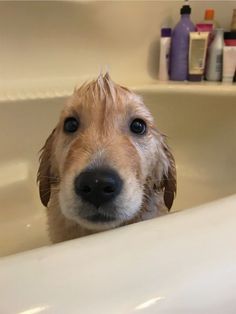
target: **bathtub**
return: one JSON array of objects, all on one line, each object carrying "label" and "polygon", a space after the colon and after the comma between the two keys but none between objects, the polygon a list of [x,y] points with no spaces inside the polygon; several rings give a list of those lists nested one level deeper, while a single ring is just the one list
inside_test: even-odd
[{"label": "bathtub", "polygon": [[168,141],[176,158],[178,190],[172,213],[163,217],[52,246],[48,238],[45,210],[40,202],[36,182],[39,151],[58,119],[59,114],[67,95],[55,96],[51,95],[21,99],[2,99],[0,103],[0,141],[1,145],[0,166],[0,257],[0,287],[2,299],[0,303],[0,313],[103,313],[236,313],[235,293],[236,287],[236,248],[234,242],[236,235],[236,122],[236,94],[235,87],[204,84],[171,84],[139,86],[132,89],[141,95],[155,117],[158,128],[168,136]]}]

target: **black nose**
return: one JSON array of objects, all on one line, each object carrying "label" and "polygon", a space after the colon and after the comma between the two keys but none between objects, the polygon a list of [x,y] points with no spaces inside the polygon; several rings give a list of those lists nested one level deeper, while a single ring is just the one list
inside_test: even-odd
[{"label": "black nose", "polygon": [[90,170],[82,173],[76,178],[74,183],[75,189],[76,194],[80,196],[84,200],[96,206],[97,208],[103,204],[114,199],[120,192],[122,187],[122,181],[118,174],[114,170],[106,169],[96,169],[94,170]]}]

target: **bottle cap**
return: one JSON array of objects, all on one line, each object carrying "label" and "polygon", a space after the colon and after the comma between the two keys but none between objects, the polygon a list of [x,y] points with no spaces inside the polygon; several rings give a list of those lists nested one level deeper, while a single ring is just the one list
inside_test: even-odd
[{"label": "bottle cap", "polygon": [[214,9],[207,9],[205,12],[205,20],[214,20]]},{"label": "bottle cap", "polygon": [[171,28],[162,28],[161,31],[161,37],[171,37]]},{"label": "bottle cap", "polygon": [[227,40],[235,40],[236,38],[236,32],[224,32],[224,39]]},{"label": "bottle cap", "polygon": [[186,14],[191,14],[191,7],[189,5],[185,5],[181,8],[180,13],[181,15]]}]

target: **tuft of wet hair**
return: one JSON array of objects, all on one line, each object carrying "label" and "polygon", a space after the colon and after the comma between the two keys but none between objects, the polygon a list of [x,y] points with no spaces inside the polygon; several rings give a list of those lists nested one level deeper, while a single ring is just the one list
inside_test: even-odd
[{"label": "tuft of wet hair", "polygon": [[128,94],[133,97],[135,94],[128,89],[115,83],[111,78],[108,72],[104,75],[100,74],[96,80],[92,80],[91,82],[86,82],[81,86],[75,89],[73,94],[79,97],[86,97],[91,97],[95,101],[99,100],[101,101],[106,100],[104,101],[110,100],[114,103],[118,101],[123,96],[127,97],[127,93]]}]

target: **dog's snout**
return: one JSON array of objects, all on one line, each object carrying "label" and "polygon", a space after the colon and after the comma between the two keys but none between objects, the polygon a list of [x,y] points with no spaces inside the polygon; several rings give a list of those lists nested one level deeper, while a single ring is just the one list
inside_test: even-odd
[{"label": "dog's snout", "polygon": [[120,192],[122,188],[122,181],[120,177],[114,170],[109,169],[94,169],[96,170],[91,170],[81,173],[75,180],[75,190],[76,194],[80,196],[84,200],[92,204],[97,208],[103,204],[114,199]]}]

